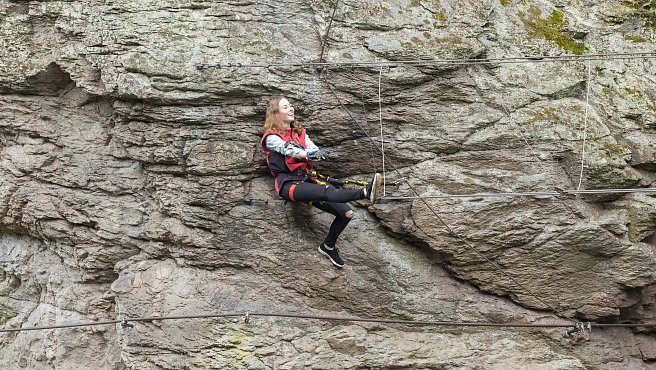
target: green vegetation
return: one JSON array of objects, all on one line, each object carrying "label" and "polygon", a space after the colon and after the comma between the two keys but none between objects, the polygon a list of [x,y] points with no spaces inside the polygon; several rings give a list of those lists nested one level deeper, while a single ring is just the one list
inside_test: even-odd
[{"label": "green vegetation", "polygon": [[656,15],[656,0],[650,0],[643,3],[642,8],[646,9],[646,10],[655,15]]},{"label": "green vegetation", "polygon": [[636,43],[646,42],[648,40],[644,37],[639,35],[624,35],[624,39]]},{"label": "green vegetation", "polygon": [[509,0],[500,0],[500,4],[505,7],[509,5],[511,1]]},{"label": "green vegetation", "polygon": [[535,111],[531,112],[532,116],[532,121],[535,122],[541,121],[552,122],[559,122],[563,119],[558,114],[554,108],[550,107],[542,107],[539,112]]},{"label": "green vegetation", "polygon": [[637,100],[643,101],[644,105],[645,103],[647,108],[653,111],[656,111],[656,106],[652,104],[651,104],[649,100],[645,98],[642,92],[639,88],[627,85],[623,88],[627,93],[628,94]]},{"label": "green vegetation", "polygon": [[424,44],[424,42],[420,39],[417,37],[413,37],[412,36],[411,41],[418,46],[423,46]]},{"label": "green vegetation", "polygon": [[628,1],[624,1],[624,4],[628,6],[637,10],[645,10],[650,13],[656,16],[656,0],[626,0]]},{"label": "green vegetation", "polygon": [[602,149],[609,157],[614,158],[625,158],[631,154],[631,150],[626,146],[619,144],[614,144],[607,141],[602,141],[600,144]]},{"label": "green vegetation", "polygon": [[541,10],[535,6],[531,6],[528,11],[528,15],[521,11],[518,15],[529,31],[530,36],[542,37],[547,40],[555,42],[561,48],[573,54],[579,55],[584,54],[587,50],[583,42],[578,42],[570,35],[562,31],[568,26],[568,22],[561,11],[555,11],[550,14],[548,18],[542,18]]},{"label": "green vegetation", "polygon": [[637,98],[641,98],[643,97],[639,89],[629,86],[625,86],[625,88],[624,88],[627,93],[636,97]]},{"label": "green vegetation", "polygon": [[[432,13],[432,18],[440,22],[445,23],[448,19],[448,18],[444,9],[439,1],[434,0],[427,3],[428,7],[429,5],[433,10],[429,11]],[[415,7],[422,6],[421,2],[418,0],[410,0],[410,7]],[[423,23],[428,23],[425,19]],[[505,0],[508,1],[510,0]]]},{"label": "green vegetation", "polygon": [[630,8],[635,10],[634,16],[643,18],[645,21],[645,25],[652,28],[656,28],[656,0],[623,0],[622,4]]},{"label": "green vegetation", "polygon": [[17,313],[17,312],[11,308],[7,306],[0,304],[0,324],[4,324],[9,320],[18,314]]}]

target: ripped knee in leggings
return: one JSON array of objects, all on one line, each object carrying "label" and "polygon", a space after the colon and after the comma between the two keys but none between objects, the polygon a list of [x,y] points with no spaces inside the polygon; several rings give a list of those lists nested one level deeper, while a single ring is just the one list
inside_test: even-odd
[{"label": "ripped knee in leggings", "polygon": [[353,216],[354,215],[353,210],[350,210],[345,213],[345,217],[351,219]]}]

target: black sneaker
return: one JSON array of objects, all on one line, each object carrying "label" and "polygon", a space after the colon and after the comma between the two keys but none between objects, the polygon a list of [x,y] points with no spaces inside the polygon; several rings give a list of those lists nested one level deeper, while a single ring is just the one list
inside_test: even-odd
[{"label": "black sneaker", "polygon": [[372,203],[372,204],[376,202],[380,197],[381,183],[381,177],[380,173],[375,173],[372,179],[369,183],[364,190],[364,194]]},{"label": "black sneaker", "polygon": [[342,268],[344,265],[344,263],[341,257],[340,257],[338,253],[338,249],[336,247],[331,249],[328,248],[325,244],[326,243],[322,243],[318,249],[319,252],[324,255],[328,257],[333,264],[337,267]]}]

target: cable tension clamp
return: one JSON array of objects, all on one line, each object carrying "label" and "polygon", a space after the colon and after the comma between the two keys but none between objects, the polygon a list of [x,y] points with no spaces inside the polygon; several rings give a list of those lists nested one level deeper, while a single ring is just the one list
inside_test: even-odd
[{"label": "cable tension clamp", "polygon": [[564,335],[565,338],[571,338],[583,332],[588,331],[586,332],[591,332],[591,331],[593,324],[590,322],[577,322],[574,328],[567,330]]}]

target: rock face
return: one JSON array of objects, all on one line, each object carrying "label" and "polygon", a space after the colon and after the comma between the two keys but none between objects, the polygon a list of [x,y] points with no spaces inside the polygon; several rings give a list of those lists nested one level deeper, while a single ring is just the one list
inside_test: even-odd
[{"label": "rock face", "polygon": [[[339,2],[331,23],[334,2],[97,1],[0,1],[0,327],[15,328],[134,318],[247,312],[454,322],[569,324],[571,320],[611,323],[656,321],[656,199],[652,193],[552,196],[443,198],[439,195],[578,189],[655,188],[656,177],[656,62],[648,58],[554,61],[532,59],[511,63],[332,67],[318,70],[298,63],[315,61],[346,62],[436,59],[480,59],[653,51],[656,43],[656,19],[637,2],[535,1],[445,1]],[[453,368],[636,369],[650,366],[656,359],[656,339],[650,329],[597,329],[563,340],[564,328],[527,329],[425,326],[257,316],[224,318],[153,320],[72,328],[0,333],[2,369],[158,369],[207,368],[244,369],[449,369]],[[335,270],[316,250],[333,217],[299,204],[287,204],[276,198],[258,145],[266,102],[276,95],[288,95],[315,142],[335,155],[319,165],[322,171],[341,177],[367,178],[384,167],[378,145],[384,140],[386,197],[425,197],[354,204],[355,217],[338,242],[347,267]],[[403,176],[407,180],[396,187],[390,184]]]}]

